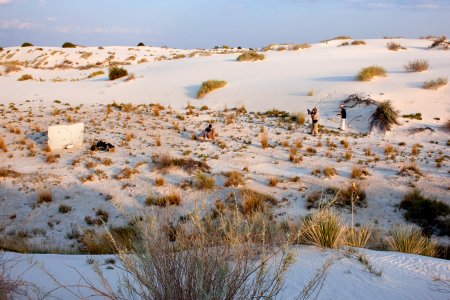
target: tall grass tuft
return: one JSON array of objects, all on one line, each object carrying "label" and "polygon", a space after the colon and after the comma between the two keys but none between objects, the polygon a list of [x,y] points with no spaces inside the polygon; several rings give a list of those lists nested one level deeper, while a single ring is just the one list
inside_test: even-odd
[{"label": "tall grass tuft", "polygon": [[369,122],[371,130],[375,127],[379,128],[383,131],[390,131],[393,124],[394,125],[400,125],[398,120],[399,116],[399,111],[394,108],[390,100],[386,100],[379,103],[375,111],[371,116]]},{"label": "tall grass tuft", "polygon": [[429,69],[429,64],[427,60],[414,60],[416,61],[411,61],[407,64],[404,66],[406,71],[411,72],[421,72]]},{"label": "tall grass tuft", "polygon": [[227,83],[226,81],[216,80],[210,80],[203,82],[197,94],[197,99],[201,99],[202,98],[207,94],[217,89],[225,87]]},{"label": "tall grass tuft", "polygon": [[361,69],[357,76],[357,80],[362,81],[369,81],[375,77],[385,77],[386,75],[386,71],[384,68],[374,65],[375,66],[371,66]]},{"label": "tall grass tuft", "polygon": [[437,247],[436,243],[423,235],[420,229],[409,226],[398,226],[393,228],[390,232],[391,236],[387,238],[387,240],[390,250],[406,253],[416,254],[430,256],[436,256],[437,252]]},{"label": "tall grass tuft", "polygon": [[301,242],[321,247],[332,248],[340,248],[344,244],[345,232],[345,228],[339,215],[329,209],[323,209],[312,215],[307,216],[304,220],[301,227],[299,237]]}]

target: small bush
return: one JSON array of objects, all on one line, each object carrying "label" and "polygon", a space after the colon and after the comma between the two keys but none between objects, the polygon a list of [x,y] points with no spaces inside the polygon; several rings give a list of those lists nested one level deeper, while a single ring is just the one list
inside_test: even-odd
[{"label": "small bush", "polygon": [[215,181],[214,177],[211,176],[206,174],[206,173],[201,172],[196,175],[196,184],[197,188],[202,189],[213,189],[215,186]]},{"label": "small bush", "polygon": [[363,168],[359,166],[355,165],[352,169],[351,178],[356,179],[364,179],[371,174],[369,172],[366,168]]},{"label": "small bush", "polygon": [[266,202],[274,206],[277,202],[273,196],[249,189],[241,189],[242,205],[242,213],[245,215],[250,215],[256,212],[263,212],[267,210]]},{"label": "small bush", "polygon": [[179,191],[177,190],[170,190],[168,194],[156,197],[152,196],[148,197],[146,200],[146,205],[150,206],[153,205],[164,207],[173,205],[177,205],[177,206],[181,204],[181,195]]},{"label": "small bush", "polygon": [[370,118],[370,128],[378,127],[383,131],[390,131],[393,124],[400,125],[398,121],[399,111],[394,108],[390,100],[386,100],[379,103],[376,109]]},{"label": "small bush", "polygon": [[297,116],[297,121],[299,125],[304,125],[306,121],[306,117],[305,113],[299,112],[301,113],[297,113],[296,118]]},{"label": "small bush", "polygon": [[65,42],[62,46],[62,48],[75,48],[78,46],[70,42]]},{"label": "small bush", "polygon": [[386,72],[384,68],[377,66],[374,65],[374,66],[367,67],[362,69],[357,76],[357,80],[362,81],[369,81],[375,77],[377,76],[380,77],[384,77],[386,76]]},{"label": "small bush", "polygon": [[269,186],[274,187],[279,183],[279,179],[276,177],[270,177],[268,181]]},{"label": "small bush", "polygon": [[49,189],[45,189],[40,191],[37,193],[37,204],[46,203],[52,202],[53,198],[52,197],[52,191]]},{"label": "small bush", "polygon": [[30,74],[24,74],[17,80],[20,81],[33,80],[33,76]]},{"label": "small bush", "polygon": [[30,47],[35,46],[33,44],[28,42],[24,42],[21,46],[22,47]]},{"label": "small bush", "polygon": [[2,136],[0,136],[0,149],[4,152],[6,152],[4,153],[8,152],[8,149],[6,144]]},{"label": "small bush", "polygon": [[265,55],[264,54],[260,54],[254,51],[246,51],[237,57],[237,61],[241,62],[244,61],[254,61],[263,60],[265,59]]},{"label": "small bush", "polygon": [[70,212],[72,209],[73,208],[67,205],[62,204],[61,206],[60,204],[58,211],[59,209],[59,212],[64,214]]},{"label": "small bush", "polygon": [[100,75],[103,75],[104,73],[104,71],[100,70],[98,71],[96,71],[92,73],[88,76],[89,79],[92,78],[96,77]]},{"label": "small bush", "polygon": [[428,233],[433,233],[435,230],[439,234],[450,236],[450,225],[449,223],[450,207],[446,204],[437,200],[426,198],[417,188],[403,198],[400,204],[400,208],[407,210],[404,215],[406,219],[419,225]]},{"label": "small bush", "polygon": [[201,99],[202,98],[207,94],[217,89],[225,87],[227,84],[227,82],[226,81],[216,80],[209,80],[207,81],[202,83],[202,84],[197,94],[197,99]]},{"label": "small bush", "polygon": [[265,149],[269,147],[268,138],[266,133],[264,132],[262,132],[260,138],[261,145],[263,149]]},{"label": "small bush", "polygon": [[300,242],[313,245],[320,247],[333,248],[339,248],[344,244],[345,228],[340,217],[335,213],[330,210],[326,209],[325,210],[321,210],[314,214],[306,217],[303,222],[300,231]]},{"label": "small bush", "polygon": [[327,167],[323,169],[323,173],[326,177],[330,178],[334,176],[338,175],[338,173],[336,169],[332,167]]},{"label": "small bush", "polygon": [[366,45],[366,42],[362,40],[356,40],[352,42],[351,45]]},{"label": "small bush", "polygon": [[387,48],[392,51],[402,50],[406,50],[406,48],[397,43],[393,42],[389,42],[388,44],[387,42]]},{"label": "small bush", "polygon": [[405,66],[405,70],[409,72],[421,72],[429,69],[429,64],[427,60],[416,60],[410,62],[406,65]]},{"label": "small bush", "polygon": [[158,186],[164,186],[165,183],[165,179],[162,177],[157,177],[155,180],[155,185]]},{"label": "small bush", "polygon": [[423,235],[420,229],[415,228],[411,226],[405,226],[403,227],[396,227],[390,232],[391,236],[387,240],[390,250],[406,253],[419,254],[419,255],[434,256],[436,255],[436,243],[432,241]]},{"label": "small bush", "polygon": [[142,47],[146,45],[142,42],[140,42],[136,45],[139,47]]},{"label": "small bush", "polygon": [[403,118],[407,118],[411,119],[422,120],[422,116],[421,113],[416,113],[414,114],[402,115]]},{"label": "small bush", "polygon": [[127,70],[123,68],[119,67],[111,67],[109,70],[109,78],[110,80],[114,80],[127,76],[128,74]]},{"label": "small bush", "polygon": [[425,89],[431,89],[435,90],[443,86],[447,85],[448,81],[448,79],[443,77],[440,77],[435,80],[425,81],[423,87]]},{"label": "small bush", "polygon": [[179,167],[190,173],[194,171],[199,171],[206,172],[210,170],[209,165],[202,161],[197,161],[191,158],[175,158],[166,153],[161,155],[153,155],[152,158],[153,162],[158,170],[163,170],[167,169],[171,167]]},{"label": "small bush", "polygon": [[245,185],[245,182],[244,177],[242,173],[238,171],[231,171],[224,174],[228,177],[225,183],[225,187],[244,185]]}]

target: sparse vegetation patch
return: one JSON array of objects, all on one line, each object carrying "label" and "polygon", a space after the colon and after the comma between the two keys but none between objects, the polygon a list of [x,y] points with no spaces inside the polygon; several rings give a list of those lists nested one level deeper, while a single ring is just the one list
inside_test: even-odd
[{"label": "sparse vegetation patch", "polygon": [[200,99],[204,97],[207,94],[217,89],[225,87],[227,84],[227,82],[226,81],[218,80],[209,80],[204,82],[203,82],[197,94],[197,98]]},{"label": "sparse vegetation patch", "polygon": [[358,74],[357,76],[357,80],[362,81],[369,81],[375,77],[385,77],[386,75],[386,71],[384,68],[374,65],[375,66],[370,66],[362,69]]},{"label": "sparse vegetation patch", "polygon": [[241,62],[244,61],[254,61],[263,60],[265,59],[265,55],[264,54],[260,54],[254,51],[247,51],[237,57],[237,61]]}]

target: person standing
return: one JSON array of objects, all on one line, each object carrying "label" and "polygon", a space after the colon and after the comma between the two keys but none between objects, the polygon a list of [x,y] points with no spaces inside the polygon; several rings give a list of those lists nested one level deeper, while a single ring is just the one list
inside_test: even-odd
[{"label": "person standing", "polygon": [[342,116],[341,117],[341,126],[339,128],[340,130],[345,131],[346,129],[346,109],[345,109],[343,104],[341,104],[340,107],[341,111],[338,115]]},{"label": "person standing", "polygon": [[314,107],[310,112],[308,108],[308,113],[311,117],[312,121],[311,130],[310,135],[311,133],[314,137],[315,136],[319,134],[319,123],[318,125],[319,117],[319,113],[317,107]]}]

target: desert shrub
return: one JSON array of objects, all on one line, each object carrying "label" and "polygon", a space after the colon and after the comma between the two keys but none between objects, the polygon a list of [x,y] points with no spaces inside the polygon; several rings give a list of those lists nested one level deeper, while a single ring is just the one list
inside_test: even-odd
[{"label": "desert shrub", "polygon": [[353,183],[345,188],[338,189],[336,188],[332,188],[330,189],[336,193],[333,199],[334,204],[340,207],[351,207],[352,204],[359,207],[366,207],[366,193],[364,187],[359,184]]},{"label": "desert shrub", "polygon": [[194,171],[199,171],[206,172],[210,170],[210,168],[208,164],[202,161],[197,161],[191,158],[175,158],[168,154],[163,154],[159,155],[153,155],[152,160],[158,170],[163,170],[167,169],[171,167],[179,167],[190,173]]},{"label": "desert shrub", "polygon": [[33,44],[28,42],[24,42],[21,46],[22,47],[30,47],[35,46]]},{"label": "desert shrub", "polygon": [[279,179],[277,177],[273,177],[273,176],[269,178],[268,181],[269,186],[274,187],[279,183]]},{"label": "desert shrub", "polygon": [[409,226],[402,226],[404,227],[397,226],[392,229],[389,236],[387,240],[390,250],[406,253],[419,254],[419,255],[434,256],[436,255],[436,243],[423,235],[420,229]]},{"label": "desert shrub", "polygon": [[431,233],[435,231],[439,234],[444,235],[450,235],[450,207],[445,203],[425,197],[418,189],[414,189],[413,191],[406,195],[400,204],[400,208],[407,210],[404,215],[406,219],[421,226],[425,231],[427,233]]},{"label": "desert shrub", "polygon": [[357,76],[357,80],[362,81],[369,81],[373,78],[377,76],[380,77],[385,77],[386,75],[386,70],[383,68],[375,65],[373,66],[366,67],[362,69],[361,70]]},{"label": "desert shrub", "polygon": [[37,204],[46,203],[52,202],[53,198],[52,195],[52,191],[49,189],[45,189],[40,191],[37,193]]},{"label": "desert shrub", "polygon": [[30,74],[24,74],[17,80],[20,81],[33,80],[33,76]]},{"label": "desert shrub", "polygon": [[[103,283],[103,288],[96,287],[91,282],[87,282],[94,295],[115,299],[251,299],[275,299],[281,288],[284,274],[293,258],[286,254],[279,239],[273,241],[266,239],[262,241],[256,237],[267,236],[262,233],[276,231],[272,222],[257,214],[244,218],[236,214],[222,215],[214,219],[201,217],[196,214],[183,223],[175,225],[168,222],[161,222],[152,216],[136,223],[138,237],[133,239],[132,255],[125,251],[119,242],[110,238],[109,244],[116,248],[117,258],[125,271],[120,279],[123,284],[118,291],[111,287],[107,276],[97,267],[99,279],[94,282]],[[107,290],[106,294],[99,293]],[[267,267],[270,259],[270,268]]]},{"label": "desert shrub", "polygon": [[110,80],[114,80],[127,76],[128,74],[127,70],[123,68],[114,66],[109,69],[109,78]]},{"label": "desert shrub", "polygon": [[136,45],[139,47],[145,46],[146,45],[142,42],[140,42]]},{"label": "desert shrub", "polygon": [[149,196],[146,200],[146,205],[150,206],[154,205],[162,207],[170,206],[175,205],[180,205],[182,200],[181,193],[177,190],[170,190],[167,194],[159,196]]},{"label": "desert shrub", "polygon": [[297,50],[310,48],[312,46],[308,43],[303,43],[301,44],[295,44],[291,46],[293,47],[291,47],[293,51],[297,51]]},{"label": "desert shrub", "polygon": [[350,44],[353,45],[366,45],[366,42],[362,40],[355,40]]},{"label": "desert shrub", "polygon": [[265,59],[265,55],[264,54],[260,54],[254,51],[246,51],[237,57],[237,61],[241,62],[244,61],[254,61],[263,60]]},{"label": "desert shrub", "polygon": [[413,163],[409,164],[403,165],[399,173],[400,175],[409,176],[413,175],[422,176],[423,174],[419,167],[418,167],[416,163]]},{"label": "desert shrub", "polygon": [[389,42],[388,44],[387,42],[387,48],[392,51],[402,50],[406,50],[406,48],[402,46],[401,45],[401,44],[393,42]]},{"label": "desert shrub", "polygon": [[157,177],[155,180],[155,185],[158,186],[164,186],[165,183],[165,179],[162,177]]},{"label": "desert shrub", "polygon": [[15,259],[5,258],[4,254],[0,249],[0,299],[4,300],[13,299],[17,299],[21,298],[26,299],[31,299],[30,295],[27,292],[27,283],[19,278],[11,278],[12,271],[15,266],[20,262]]},{"label": "desert shrub", "polygon": [[435,80],[433,80],[425,81],[423,87],[425,89],[431,89],[435,90],[439,88],[448,84],[448,79],[443,77],[440,77]]},{"label": "desert shrub", "polygon": [[421,59],[423,60],[418,60],[407,62],[409,63],[404,66],[406,71],[411,72],[421,72],[429,69],[429,64],[427,60],[425,60]]},{"label": "desert shrub", "polygon": [[0,149],[4,152],[6,152],[4,153],[8,152],[8,149],[6,144],[2,136],[0,136]]},{"label": "desert shrub", "polygon": [[376,109],[370,118],[370,128],[378,127],[383,131],[390,131],[393,124],[400,125],[398,119],[399,115],[399,111],[394,108],[390,100],[386,100],[379,103]]},{"label": "desert shrub", "polygon": [[197,98],[200,99],[204,97],[207,94],[217,89],[225,87],[227,84],[227,82],[226,81],[216,80],[209,80],[204,82],[203,82],[197,94]]},{"label": "desert shrub", "polygon": [[215,186],[215,181],[214,177],[202,172],[201,172],[196,175],[196,187],[200,189],[213,189]]},{"label": "desert shrub", "polygon": [[431,45],[428,47],[431,49],[435,48],[437,49],[448,50],[450,44],[448,41],[446,36],[444,36],[437,38],[432,38],[435,39]]},{"label": "desert shrub", "polygon": [[226,182],[225,183],[225,187],[244,185],[245,185],[245,181],[244,177],[242,173],[238,171],[229,171],[231,172],[227,172],[224,174],[227,178]]},{"label": "desert shrub", "polygon": [[13,178],[17,178],[21,176],[21,174],[20,173],[10,169],[5,168],[1,167],[3,168],[0,168],[0,178],[9,178],[7,177]]},{"label": "desert shrub", "polygon": [[104,73],[104,71],[100,70],[98,71],[92,72],[89,76],[88,74],[88,78],[92,78],[96,77],[100,75],[103,75]]},{"label": "desert shrub", "polygon": [[240,195],[242,199],[242,213],[245,215],[250,215],[256,212],[267,212],[269,208],[266,204],[276,205],[277,201],[273,196],[253,190],[249,189],[244,189],[240,191]]},{"label": "desert shrub", "polygon": [[339,215],[336,213],[328,209],[323,209],[314,214],[305,217],[301,226],[299,237],[299,242],[317,246],[319,247],[334,248],[339,248],[343,245],[345,236],[345,228]]},{"label": "desert shrub", "polygon": [[65,42],[62,46],[62,48],[76,48],[77,46],[77,45],[70,42]]},{"label": "desert shrub", "polygon": [[266,133],[264,132],[262,132],[260,138],[261,145],[263,149],[265,149],[269,147],[268,138]]}]

